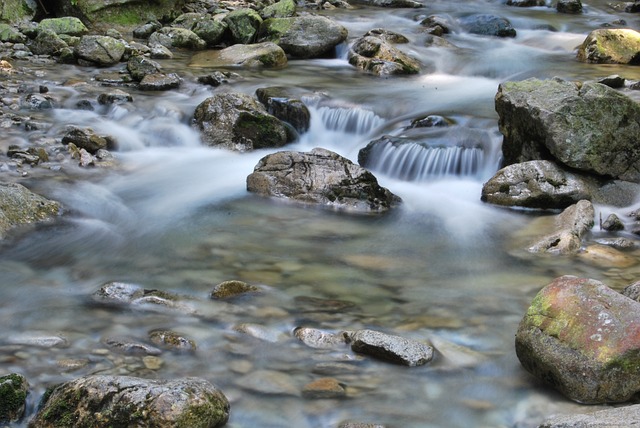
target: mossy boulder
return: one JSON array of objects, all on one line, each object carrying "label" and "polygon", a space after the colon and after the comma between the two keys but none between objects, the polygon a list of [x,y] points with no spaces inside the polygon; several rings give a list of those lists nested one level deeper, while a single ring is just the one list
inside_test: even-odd
[{"label": "mossy boulder", "polygon": [[36,0],[3,0],[0,4],[0,22],[11,23],[17,23],[23,21],[29,21],[33,19],[36,13],[37,8],[37,4]]},{"label": "mossy boulder", "polygon": [[640,105],[629,97],[603,84],[588,82],[581,85],[561,79],[538,80],[538,78],[500,84],[495,99],[495,107],[499,117],[499,128],[503,136],[502,151],[505,165],[539,159],[554,160],[560,164],[592,174],[640,183]]},{"label": "mossy boulder", "polygon": [[229,415],[229,402],[220,390],[205,380],[197,378],[187,378],[175,380],[153,380],[124,376],[87,376],[58,385],[47,391],[41,402],[39,411],[28,426],[42,428],[59,427],[122,426],[151,426],[159,428],[206,428],[223,426],[227,422]]},{"label": "mossy boulder", "polygon": [[262,68],[284,68],[288,63],[287,57],[284,51],[277,44],[270,42],[250,44],[238,44],[219,50],[208,50],[198,53],[193,56],[189,65],[191,67],[204,67],[208,68],[229,67]]},{"label": "mossy boulder", "polygon": [[173,47],[194,50],[206,49],[207,43],[191,30],[178,27],[163,27],[149,36],[149,44],[159,44],[169,48]]},{"label": "mossy boulder", "polygon": [[255,39],[263,20],[257,11],[250,9],[238,9],[229,13],[224,19],[224,21],[228,26],[231,37],[232,43],[247,44],[252,43]]},{"label": "mossy boulder", "polygon": [[87,35],[82,37],[78,45],[75,47],[74,52],[80,63],[102,66],[108,66],[116,64],[121,60],[125,52],[126,47],[124,41],[107,36],[91,35]]},{"label": "mossy boulder", "polygon": [[22,375],[14,373],[0,377],[0,424],[15,421],[20,419],[24,413],[29,385],[26,379]]},{"label": "mossy boulder", "polygon": [[0,42],[23,43],[27,41],[27,37],[18,30],[18,29],[11,25],[4,23],[0,23]]},{"label": "mossy boulder", "polygon": [[591,63],[608,64],[619,64],[640,65],[640,32],[630,29],[599,29],[591,32],[580,46],[578,50],[577,56],[580,61]]},{"label": "mossy boulder", "polygon": [[224,21],[212,19],[208,19],[206,20],[198,21],[192,30],[196,35],[206,42],[207,46],[211,47],[215,46],[223,41],[226,32],[229,26]]},{"label": "mossy boulder", "polygon": [[595,280],[570,276],[564,276],[554,280],[537,294],[519,325],[515,342],[516,353],[523,367],[537,378],[555,388],[572,400],[589,404],[627,401],[640,390],[640,304]]},{"label": "mossy boulder", "polygon": [[0,184],[0,239],[4,237],[8,231],[12,227],[24,224],[29,224],[47,221],[52,219],[61,213],[61,205],[57,202],[49,200],[32,192],[22,185],[15,183],[9,184]]},{"label": "mossy boulder", "polygon": [[371,36],[366,36],[358,39],[354,42],[349,52],[348,57],[349,63],[357,68],[378,76],[410,74],[416,74],[420,72],[420,63],[415,59],[409,56],[394,46],[377,37]]},{"label": "mossy boulder", "polygon": [[230,92],[228,93],[218,93],[208,98],[196,107],[193,120],[194,125],[201,133],[203,141],[206,145],[244,152],[262,148],[280,147],[289,142],[287,130],[283,122],[268,113],[263,105],[251,96],[241,93]]},{"label": "mossy boulder", "polygon": [[37,36],[29,43],[29,47],[32,53],[36,55],[59,55],[65,48],[69,48],[68,44],[57,34],[53,30],[45,29],[38,32]]},{"label": "mossy boulder", "polygon": [[75,17],[63,17],[59,18],[52,18],[44,19],[38,23],[37,31],[50,30],[59,35],[81,36],[87,34],[88,30],[81,20]]},{"label": "mossy boulder", "polygon": [[296,11],[296,2],[293,0],[281,0],[271,5],[267,6],[260,11],[260,15],[263,19],[276,18],[282,18],[291,17],[295,15]]}]

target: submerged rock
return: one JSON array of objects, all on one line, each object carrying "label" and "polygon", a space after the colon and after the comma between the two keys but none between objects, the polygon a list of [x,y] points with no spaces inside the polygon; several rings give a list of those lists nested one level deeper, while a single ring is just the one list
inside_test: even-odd
[{"label": "submerged rock", "polygon": [[536,377],[555,388],[572,400],[589,404],[627,401],[640,390],[640,304],[609,288],[599,281],[571,276],[562,276],[543,288],[534,299],[519,326],[516,336],[516,353],[524,368]]},{"label": "submerged rock", "polygon": [[345,385],[334,378],[325,377],[323,378],[317,379],[305,385],[302,390],[302,397],[309,399],[328,399],[341,398],[346,396],[346,392]]},{"label": "submerged rock", "polygon": [[13,373],[4,376],[0,376],[0,424],[9,423],[20,419],[24,413],[26,404],[26,400],[29,386],[27,380],[20,374]]},{"label": "submerged rock", "polygon": [[619,64],[640,65],[640,32],[630,29],[599,29],[591,32],[578,49],[577,57],[580,61],[592,63],[609,64]]},{"label": "submerged rock", "polygon": [[47,199],[32,192],[22,185],[17,183],[3,184],[0,183],[0,239],[4,238],[9,230],[16,226],[26,224],[36,223],[50,220],[61,214],[62,207],[58,202]]},{"label": "submerged rock", "polygon": [[247,190],[262,195],[290,199],[298,202],[325,205],[349,211],[366,213],[387,211],[400,203],[400,198],[378,184],[377,180],[370,172],[335,153],[322,148],[316,148],[309,152],[279,152],[263,157],[247,179]]},{"label": "submerged rock", "polygon": [[225,425],[229,416],[229,402],[222,392],[206,380],[195,378],[186,378],[175,380],[153,380],[124,376],[87,376],[55,386],[47,392],[34,419],[30,422],[30,426],[45,428],[61,426],[96,426],[151,426],[160,428],[177,427],[219,427]]},{"label": "submerged rock", "polygon": [[359,39],[354,42],[349,52],[349,63],[357,68],[379,76],[387,75],[416,74],[420,72],[420,65],[417,60],[407,55],[395,47],[380,38],[371,36],[367,36]]},{"label": "submerged rock", "polygon": [[580,86],[568,81],[557,79],[545,80],[529,79],[524,81],[501,83],[495,98],[495,108],[499,115],[499,129],[504,136],[502,148],[505,165],[532,160],[555,158],[560,163],[572,168],[598,175],[636,182],[640,182],[640,151],[637,146],[640,129],[640,105],[628,97],[602,84],[587,82]]},{"label": "submerged rock", "polygon": [[162,73],[156,73],[152,74],[148,74],[143,77],[139,84],[139,89],[145,91],[161,91],[173,89],[177,89],[182,84],[182,79],[175,73],[164,74]]},{"label": "submerged rock", "polygon": [[204,143],[210,146],[243,152],[261,148],[280,147],[289,142],[286,126],[278,119],[268,113],[263,105],[250,96],[242,93],[229,92],[215,94],[198,105],[194,113],[193,124],[201,132]]},{"label": "submerged rock", "polygon": [[229,280],[216,285],[211,292],[209,296],[213,299],[227,299],[237,297],[243,295],[260,292],[260,288],[242,281],[234,280]]},{"label": "submerged rock", "polygon": [[352,351],[368,355],[395,363],[408,366],[418,366],[423,365],[431,361],[433,357],[433,347],[420,342],[371,330],[357,330],[359,331],[344,333],[351,343]]},{"label": "submerged rock", "polygon": [[593,227],[595,211],[591,202],[584,200],[569,207],[556,217],[555,222],[555,230],[551,233],[542,238],[529,247],[528,251],[535,253],[571,254],[579,251],[582,244],[582,239],[587,232]]}]

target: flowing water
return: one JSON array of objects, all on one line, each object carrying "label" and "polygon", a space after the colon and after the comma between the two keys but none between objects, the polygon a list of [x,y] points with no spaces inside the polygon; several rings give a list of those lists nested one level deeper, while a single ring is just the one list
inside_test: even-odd
[{"label": "flowing water", "polygon": [[[575,60],[575,48],[592,28],[624,18],[631,28],[640,29],[638,15],[616,14],[603,3],[585,4],[585,15],[558,15],[553,8],[514,9],[499,2],[449,2],[435,0],[420,9],[359,8],[325,13],[349,28],[350,41],[373,28],[387,28],[404,34],[412,42],[400,47],[423,62],[426,71],[417,76],[380,78],[364,75],[347,64],[345,43],[335,59],[293,60],[282,70],[235,70],[242,78],[216,89],[195,83],[195,78],[212,70],[187,68],[188,52],[164,63],[165,70],[179,72],[186,82],[179,90],[160,93],[133,93],[134,103],[86,112],[71,109],[79,99],[94,99],[103,89],[90,79],[102,71],[71,66],[43,67],[41,78],[66,107],[41,114],[54,116],[56,125],[44,136],[59,136],[67,124],[86,126],[117,138],[119,169],[83,172],[69,164],[43,181],[33,171],[21,180],[31,188],[65,204],[64,217],[5,244],[0,251],[0,373],[22,372],[32,384],[27,415],[32,415],[45,386],[86,374],[107,373],[162,378],[199,376],[218,385],[231,400],[230,427],[333,427],[346,420],[381,423],[391,427],[530,427],[555,411],[586,411],[533,380],[520,367],[512,345],[517,325],[536,291],[559,275],[572,274],[597,278],[618,289],[637,279],[638,267],[595,266],[580,259],[527,255],[520,233],[540,217],[530,212],[501,209],[480,202],[481,185],[498,169],[501,143],[493,101],[499,82],[531,77],[589,79],[615,74],[639,81],[638,67],[584,65]],[[311,129],[287,149],[302,150],[323,146],[355,161],[361,148],[384,135],[410,140],[406,147],[381,146],[372,168],[382,184],[404,199],[402,207],[384,216],[357,216],[257,197],[245,191],[245,179],[266,151],[240,154],[203,147],[189,122],[196,105],[216,91],[235,90],[253,94],[258,87],[291,86],[303,91],[312,114]],[[348,349],[320,350],[306,347],[291,335],[299,325],[337,332],[348,329],[369,328],[432,343],[438,351],[432,364],[408,369],[354,354]],[[515,39],[500,39],[455,32],[446,38],[455,48],[427,47],[419,20],[434,13],[456,17],[480,11],[509,17],[519,33]],[[197,313],[106,308],[92,304],[90,297],[103,283],[117,280],[183,295]],[[197,341],[196,353],[161,353],[161,367],[147,368],[141,356],[125,356],[105,347],[102,339],[117,335],[148,343],[148,331],[159,328],[171,329]],[[233,302],[212,301],[207,296],[215,284],[234,278],[261,286],[263,293]],[[299,395],[304,384],[329,375],[346,385],[346,399],[311,400]],[[406,129],[412,119],[438,114],[453,122],[448,128]],[[2,146],[34,138],[14,129]],[[240,324],[246,324],[263,339],[236,331]],[[40,347],[47,339],[64,338],[56,347]],[[90,82],[85,85],[64,85],[70,77]],[[597,207],[598,212],[611,213],[612,207]]]}]

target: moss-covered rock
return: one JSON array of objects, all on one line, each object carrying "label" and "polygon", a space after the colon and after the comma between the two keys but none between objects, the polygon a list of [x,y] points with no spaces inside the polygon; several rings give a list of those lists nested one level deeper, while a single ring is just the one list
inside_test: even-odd
[{"label": "moss-covered rock", "polygon": [[198,21],[192,30],[196,35],[206,42],[207,46],[212,47],[217,45],[223,41],[226,32],[229,26],[223,21],[211,19]]},{"label": "moss-covered rock", "polygon": [[228,26],[231,36],[232,42],[235,43],[245,44],[252,43],[255,39],[263,20],[255,10],[251,9],[237,9],[228,14],[224,19],[224,21]]},{"label": "moss-covered rock", "polygon": [[592,63],[609,64],[621,64],[640,65],[640,32],[630,29],[599,29],[591,32],[587,37],[578,50],[577,56],[580,61]]},{"label": "moss-covered rock", "polygon": [[41,402],[40,409],[28,426],[37,428],[67,427],[87,428],[97,426],[151,426],[159,428],[206,428],[223,426],[227,422],[229,415],[229,402],[222,392],[213,385],[203,379],[193,378],[174,380],[152,380],[121,376],[88,376],[61,384],[47,391]]},{"label": "moss-covered rock", "polygon": [[242,281],[234,280],[229,280],[216,285],[210,293],[210,297],[217,300],[220,299],[227,299],[247,294],[259,292],[260,290],[259,288],[253,285],[246,283]]},{"label": "moss-covered rock", "polygon": [[19,23],[17,22],[32,20],[36,14],[37,4],[35,0],[4,0],[0,2],[0,22],[11,23]]},{"label": "moss-covered rock", "polygon": [[16,28],[11,25],[4,23],[0,23],[0,42],[22,43],[27,41],[27,37],[23,34]]},{"label": "moss-covered rock", "polygon": [[562,276],[543,288],[535,297],[520,324],[516,336],[516,353],[524,368],[536,377],[555,388],[571,399],[583,403],[625,402],[640,390],[640,304],[613,290],[596,280],[566,276]]},{"label": "moss-covered rock", "polygon": [[380,76],[389,75],[416,74],[420,72],[420,63],[415,59],[407,55],[392,45],[377,37],[370,36],[366,36],[355,41],[349,52],[349,63],[359,69]]},{"label": "moss-covered rock", "polygon": [[126,47],[124,42],[108,36],[88,35],[82,37],[79,43],[74,50],[76,56],[80,61],[84,61],[91,64],[101,66],[107,66],[116,64],[121,60],[125,52]]},{"label": "moss-covered rock", "polygon": [[204,49],[207,45],[207,43],[192,31],[184,28],[176,27],[163,27],[152,34],[149,38],[149,44],[157,43],[169,48],[173,47],[194,50]]},{"label": "moss-covered rock", "polygon": [[22,375],[14,373],[0,377],[0,423],[7,422],[11,422],[20,419],[24,413],[27,395],[29,386],[27,381]]},{"label": "moss-covered rock", "polygon": [[81,20],[75,17],[63,17],[61,18],[54,18],[44,19],[38,24],[37,29],[39,31],[46,30],[50,30],[59,35],[64,34],[72,36],[81,36],[89,32],[87,28]]},{"label": "moss-covered rock", "polygon": [[295,15],[296,11],[296,2],[293,0],[281,0],[277,2],[264,8],[260,11],[260,15],[263,19],[274,18],[282,18],[291,17]]},{"label": "moss-covered rock", "polygon": [[45,198],[32,192],[20,184],[14,183],[9,184],[0,184],[0,238],[4,237],[7,231],[14,226],[39,222],[50,220],[61,213],[61,207],[59,203]]}]

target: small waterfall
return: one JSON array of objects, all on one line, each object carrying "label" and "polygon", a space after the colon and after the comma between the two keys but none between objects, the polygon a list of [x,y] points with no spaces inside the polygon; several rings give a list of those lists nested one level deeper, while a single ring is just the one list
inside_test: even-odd
[{"label": "small waterfall", "polygon": [[324,106],[317,109],[322,121],[328,130],[332,130],[355,134],[366,134],[384,124],[384,120],[372,111],[357,107],[353,108],[335,107],[330,107]]},{"label": "small waterfall", "polygon": [[375,171],[406,181],[424,181],[430,179],[450,176],[465,177],[476,177],[484,170],[485,158],[484,150],[479,146],[429,146],[413,141],[400,142],[384,137],[369,146],[360,153],[359,160],[362,165]]}]

